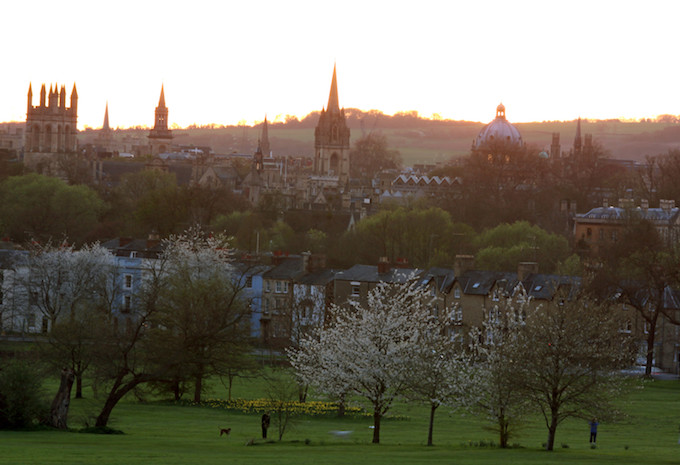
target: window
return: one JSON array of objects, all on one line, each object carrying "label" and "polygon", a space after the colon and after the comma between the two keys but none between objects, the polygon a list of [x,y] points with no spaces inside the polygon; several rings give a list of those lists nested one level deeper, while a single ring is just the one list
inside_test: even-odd
[{"label": "window", "polygon": [[459,299],[461,298],[461,294],[460,289],[459,287],[455,287],[454,290],[454,298]]},{"label": "window", "polygon": [[492,300],[494,301],[498,301],[500,300],[501,292],[499,288],[497,287],[495,287],[492,292]]},{"label": "window", "polygon": [[131,309],[131,296],[129,295],[125,295],[123,301],[123,307],[122,312],[125,313],[129,313]]},{"label": "window", "polygon": [[132,275],[128,274],[127,273],[124,277],[124,288],[127,289],[131,289],[132,287]]},{"label": "window", "polygon": [[267,280],[265,283],[265,286],[266,292],[271,292],[271,281]]},{"label": "window", "polygon": [[248,276],[246,279],[246,283],[245,284],[246,288],[252,288],[252,276]]},{"label": "window", "polygon": [[130,258],[137,258],[138,254],[137,251],[132,251],[130,254]]},{"label": "window", "polygon": [[44,334],[48,333],[49,323],[49,321],[47,317],[43,317],[42,320],[42,326],[41,330],[43,334]]},{"label": "window", "polygon": [[603,229],[599,229],[599,240],[604,240],[605,236],[605,231]]},{"label": "window", "polygon": [[462,324],[463,319],[463,315],[462,308],[459,304],[455,304],[452,308],[450,313],[450,317],[454,324],[458,325]]},{"label": "window", "polygon": [[360,283],[358,282],[351,282],[351,296],[360,296]]},{"label": "window", "polygon": [[288,293],[289,287],[289,283],[286,281],[285,280],[282,284],[284,293]]}]

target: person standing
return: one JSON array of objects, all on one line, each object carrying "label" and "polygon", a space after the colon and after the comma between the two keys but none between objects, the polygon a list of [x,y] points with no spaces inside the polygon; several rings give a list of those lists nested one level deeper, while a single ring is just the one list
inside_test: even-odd
[{"label": "person standing", "polygon": [[590,441],[591,445],[596,443],[597,432],[597,428],[599,424],[596,419],[597,418],[593,418],[589,423],[590,427]]},{"label": "person standing", "polygon": [[261,422],[262,434],[262,438],[265,439],[267,438],[267,430],[270,424],[270,416],[268,412],[266,412],[262,415]]}]

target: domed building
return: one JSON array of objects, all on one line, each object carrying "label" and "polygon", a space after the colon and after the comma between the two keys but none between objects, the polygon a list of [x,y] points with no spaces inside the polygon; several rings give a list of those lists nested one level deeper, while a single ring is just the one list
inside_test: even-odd
[{"label": "domed building", "polygon": [[496,112],[496,118],[482,129],[473,144],[473,149],[482,150],[487,148],[492,149],[497,149],[504,147],[516,149],[523,146],[523,141],[520,132],[511,123],[507,121],[505,114],[505,107],[502,103],[498,105]]}]

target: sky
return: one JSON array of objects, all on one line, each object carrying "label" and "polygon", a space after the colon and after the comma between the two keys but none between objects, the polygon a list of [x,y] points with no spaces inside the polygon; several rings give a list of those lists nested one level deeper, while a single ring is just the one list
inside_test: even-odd
[{"label": "sky", "polygon": [[621,118],[651,118],[661,114],[680,114],[680,98],[677,23],[680,16],[680,1],[540,0],[431,1],[373,0],[312,1],[294,0],[91,1],[7,0],[1,9],[4,21],[0,33],[2,72],[0,91],[0,121],[25,121],[29,82],[33,87],[33,105],[38,105],[41,83],[65,85],[69,96],[74,83],[78,86],[78,129],[101,127],[107,102],[111,127],[152,126],[162,84],[171,125],[257,123],[267,116],[270,121],[284,120],[287,115],[303,116],[326,106],[334,64],[337,68],[340,106],[391,113],[416,110],[421,116],[487,122],[494,118],[496,106],[503,102],[510,122]]}]

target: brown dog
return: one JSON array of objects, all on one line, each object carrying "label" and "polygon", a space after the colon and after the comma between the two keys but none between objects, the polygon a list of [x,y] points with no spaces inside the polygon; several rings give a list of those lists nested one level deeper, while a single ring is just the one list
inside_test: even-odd
[{"label": "brown dog", "polygon": [[220,431],[220,436],[225,435],[229,435],[231,431],[231,428],[225,428],[227,429],[221,428]]}]

